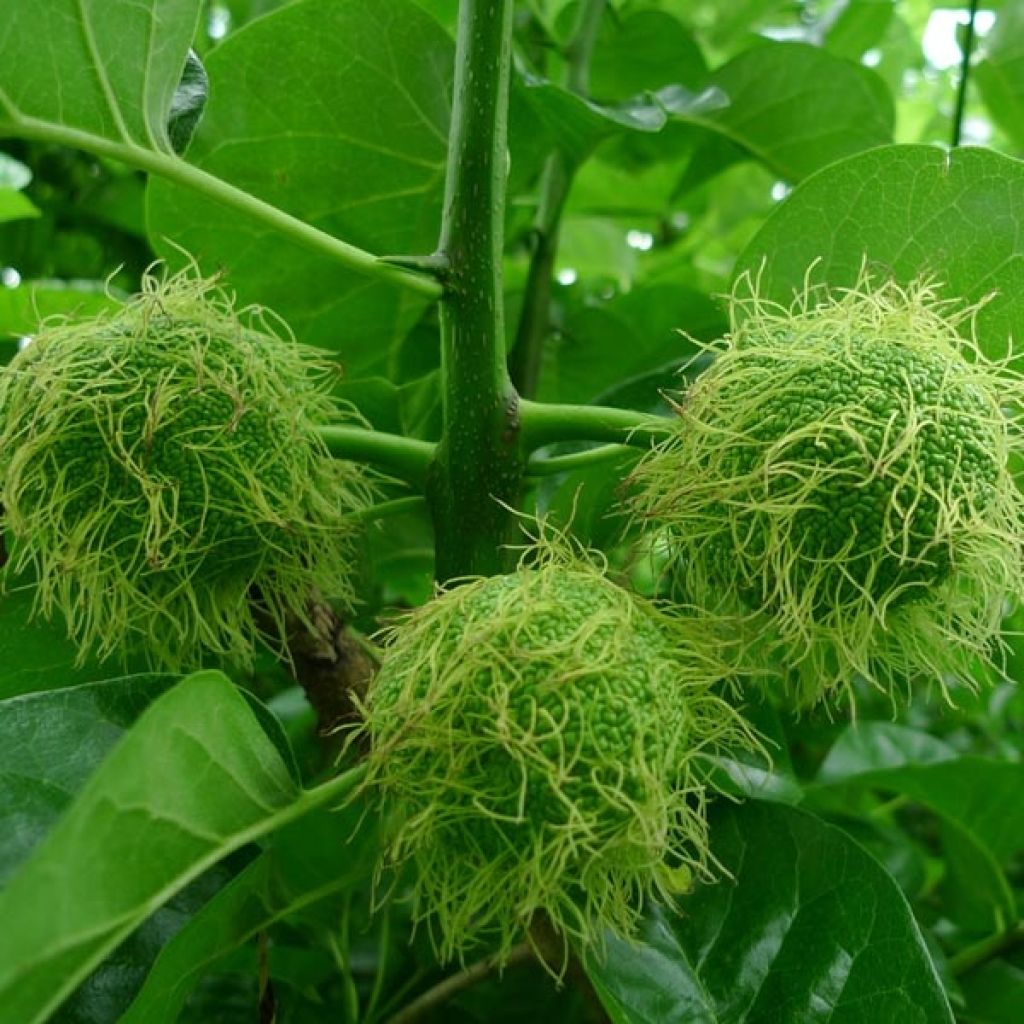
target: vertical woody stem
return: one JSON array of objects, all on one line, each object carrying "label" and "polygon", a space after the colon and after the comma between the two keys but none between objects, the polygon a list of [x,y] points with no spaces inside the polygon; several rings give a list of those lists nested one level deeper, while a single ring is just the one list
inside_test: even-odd
[{"label": "vertical woody stem", "polygon": [[448,271],[441,312],[443,433],[427,486],[436,533],[437,576],[441,581],[468,574],[492,574],[502,571],[505,558],[501,546],[508,536],[512,516],[502,503],[514,502],[522,476],[522,460],[518,448],[518,398],[506,370],[502,273],[507,161],[507,117],[513,0],[462,0],[459,19],[454,96],[445,203],[439,253]]}]

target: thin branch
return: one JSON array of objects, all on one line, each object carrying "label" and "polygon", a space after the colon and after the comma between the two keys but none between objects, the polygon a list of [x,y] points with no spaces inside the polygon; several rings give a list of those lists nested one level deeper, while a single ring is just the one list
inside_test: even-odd
[{"label": "thin branch", "polygon": [[16,124],[19,136],[57,143],[113,159],[180,185],[245,214],[273,228],[281,235],[312,251],[316,252],[357,273],[406,288],[430,299],[440,299],[442,284],[433,277],[410,271],[343,241],[219,178],[175,156],[130,143],[109,140],[76,129],[19,115]]},{"label": "thin branch", "polygon": [[392,500],[376,504],[354,513],[355,518],[364,525],[403,514],[429,510],[424,495],[417,495]]},{"label": "thin branch", "polygon": [[543,477],[588,468],[614,460],[631,451],[635,452],[636,448],[621,444],[613,443],[566,455],[546,457],[536,455],[527,462],[526,474],[531,477]]},{"label": "thin branch", "polygon": [[975,25],[978,6],[978,0],[971,0],[969,8],[969,19],[966,27],[953,123],[953,127],[951,144],[954,149],[960,145],[965,111],[967,90],[970,70],[970,64],[975,38]]},{"label": "thin branch", "polygon": [[421,995],[388,1020],[387,1024],[411,1024],[432,1010],[447,1002],[460,992],[482,981],[499,968],[532,960],[535,954],[529,942],[523,942],[513,948],[503,961],[494,956],[484,959],[445,979]]},{"label": "thin branch", "polygon": [[981,965],[1019,946],[1024,945],[1024,922],[1018,922],[1015,926],[987,937],[961,951],[949,959],[949,967],[954,976],[959,977]]},{"label": "thin branch", "polygon": [[411,484],[422,487],[426,481],[430,465],[437,447],[434,443],[359,427],[332,425],[325,425],[317,428],[319,434],[333,455],[340,458],[364,462],[377,466]]},{"label": "thin branch", "polygon": [[521,436],[524,447],[530,451],[547,444],[559,441],[604,441],[646,448],[650,446],[654,438],[667,432],[671,426],[671,420],[666,417],[624,409],[596,406],[585,406],[521,401],[520,406]]},{"label": "thin branch", "polygon": [[[558,246],[559,226],[576,168],[560,148],[548,155],[542,175],[539,199],[532,234],[533,247],[515,343],[510,356],[509,367],[513,382],[521,396],[532,399],[537,389],[544,346],[549,332],[553,273]],[[567,85],[570,91],[583,95],[588,93],[590,61],[607,0],[584,0],[580,8],[575,28],[567,49],[568,64]]]}]

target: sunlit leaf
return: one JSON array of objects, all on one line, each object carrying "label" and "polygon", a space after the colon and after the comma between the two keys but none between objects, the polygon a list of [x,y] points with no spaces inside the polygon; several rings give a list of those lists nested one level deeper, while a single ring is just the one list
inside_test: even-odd
[{"label": "sunlit leaf", "polygon": [[927,146],[882,147],[833,164],[798,186],[766,221],[736,262],[735,274],[757,274],[763,298],[789,303],[808,278],[834,286],[852,286],[865,260],[877,271],[905,284],[925,274],[939,280],[944,295],[973,303],[995,294],[977,316],[979,343],[993,355],[1005,355],[1009,337],[1019,334],[1024,315],[1024,252],[1019,244],[1024,223],[1024,163],[982,149],[959,149],[951,153]]},{"label": "sunlit leaf", "polygon": [[[229,37],[207,56],[211,95],[187,153],[187,161],[347,242],[381,254],[427,253],[433,250],[438,233],[450,103],[453,45],[447,33],[410,0],[305,0],[279,8]],[[209,273],[226,267],[241,301],[264,303],[286,319],[302,340],[339,352],[351,378],[386,370],[389,344],[406,332],[422,309],[424,300],[352,272],[280,236],[275,230],[179,186],[154,179],[149,190],[149,228],[154,245],[173,262],[182,258],[178,246],[190,252]]]},{"label": "sunlit leaf", "polygon": [[198,0],[18,0],[5,0],[0,36],[0,136],[51,123],[106,140],[166,152],[172,151],[167,126],[172,101],[198,21],[201,5]]}]

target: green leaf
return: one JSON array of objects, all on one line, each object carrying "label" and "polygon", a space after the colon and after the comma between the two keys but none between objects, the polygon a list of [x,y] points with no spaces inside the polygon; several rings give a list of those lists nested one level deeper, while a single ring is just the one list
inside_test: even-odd
[{"label": "green leaf", "polygon": [[[439,224],[450,104],[453,46],[449,35],[410,0],[301,0],[263,17],[226,39],[206,60],[211,95],[188,151],[188,162],[337,237],[380,254],[426,253],[434,249]],[[265,304],[286,319],[302,340],[340,352],[349,377],[367,376],[386,370],[389,345],[409,328],[424,307],[423,299],[353,272],[283,236],[270,227],[192,191],[155,179],[147,195],[152,244],[173,263],[183,259],[174,246],[184,246],[209,273],[225,266],[241,301]]]},{"label": "green leaf", "polygon": [[1000,9],[994,26],[985,40],[985,58],[973,66],[973,75],[991,117],[1018,147],[1024,148],[1024,5],[1018,2],[1007,2]]},{"label": "green leaf", "polygon": [[733,794],[737,797],[779,802],[794,805],[803,800],[803,789],[791,773],[780,770],[762,757],[751,755],[744,758],[716,756],[711,761],[717,787],[724,793]]},{"label": "green leaf", "polygon": [[[147,705],[175,682],[177,677],[156,674],[131,676],[47,693],[27,695],[0,703],[0,836],[0,890],[13,871],[43,839],[102,760]],[[156,954],[194,910],[239,868],[226,862],[209,871],[189,887],[173,897],[114,950],[72,996],[59,1013],[58,1020],[85,1024],[117,1019],[139,986]]]},{"label": "green leaf", "polygon": [[873,770],[898,768],[906,765],[938,762],[955,758],[958,752],[947,743],[926,733],[891,723],[868,721],[847,726],[834,743],[819,770],[818,780],[822,782],[836,781]]},{"label": "green leaf", "polygon": [[[574,537],[590,547],[601,547],[609,545],[622,535],[629,522],[622,503],[623,481],[633,469],[640,455],[639,451],[625,448],[611,459],[596,466],[584,468],[542,479],[537,491],[536,504],[538,514],[571,530]],[[554,454],[562,454],[560,449]]]},{"label": "green leaf", "polygon": [[626,233],[612,221],[602,217],[569,216],[561,224],[559,251],[556,266],[558,271],[571,271],[584,280],[610,281],[623,290],[628,290],[636,273],[637,252],[628,245]]},{"label": "green leaf", "polygon": [[1010,963],[1004,960],[996,960],[984,964],[967,974],[960,982],[966,1001],[971,1024],[1019,1024],[1021,1009],[1024,1004],[1024,965]]},{"label": "green leaf", "polygon": [[[796,182],[831,162],[892,140],[894,114],[891,96],[878,75],[860,65],[806,44],[778,42],[750,48],[711,74],[705,87],[727,100],[704,113],[691,111],[687,96],[679,107],[675,91],[663,90],[659,97],[674,118],[714,133],[695,154],[692,165],[679,188],[685,192],[744,154],[755,157],[787,181]],[[733,151],[721,149],[724,142],[734,147]]]},{"label": "green leaf", "polygon": [[[44,837],[104,757],[149,704],[178,680],[172,675],[140,674],[48,692],[31,694],[0,702],[0,836],[0,886]],[[152,915],[108,957],[76,992],[61,1012],[60,1020],[102,1021],[118,1019],[138,988],[158,951],[204,901],[238,870],[237,856],[209,871]],[[290,765],[292,756],[279,724],[266,708],[245,694],[261,723]]]},{"label": "green leaf", "polygon": [[638,944],[627,944],[617,939],[610,939],[606,962],[588,962],[586,966],[588,976],[613,1024],[659,1024],[666,1021],[677,1020],[695,1024],[717,1024],[720,1020],[715,1011],[713,999],[705,989],[678,938],[660,914],[652,912],[645,923]]},{"label": "green leaf", "polygon": [[615,1024],[684,1020],[704,1024],[826,1024],[952,1024],[952,1014],[923,940],[906,901],[894,881],[871,856],[839,830],[806,813],[782,805],[752,803],[720,806],[711,817],[712,850],[724,869],[723,878],[680,899],[680,913],[655,912],[648,917],[639,944],[612,938],[604,961],[587,963],[588,973]]},{"label": "green leaf", "polygon": [[174,152],[180,154],[185,151],[202,115],[208,96],[208,78],[201,60],[195,52],[190,50],[187,55],[185,67],[180,81],[173,97],[168,119],[168,134]]},{"label": "green leaf", "polygon": [[928,146],[889,146],[860,154],[828,167],[797,187],[767,220],[737,260],[734,275],[759,274],[761,297],[788,304],[803,289],[808,272],[812,283],[826,283],[835,287],[854,285],[865,259],[904,285],[925,273],[936,276],[944,296],[975,303],[994,291],[998,294],[977,315],[978,342],[990,355],[1005,355],[1006,343],[1024,319],[1024,262],[1019,243],[1024,224],[1024,163],[981,149],[958,149],[950,153]]},{"label": "green leaf", "polygon": [[1018,918],[1016,899],[1006,875],[993,855],[977,837],[954,821],[940,818],[938,832],[945,872],[942,883],[944,913],[968,934],[990,931]]},{"label": "green leaf", "polygon": [[413,0],[448,30],[450,34],[454,36],[457,24],[459,0]]},{"label": "green leaf", "polygon": [[0,222],[39,217],[41,212],[29,199],[20,192],[12,188],[6,188],[0,187]]},{"label": "green leaf", "polygon": [[824,18],[824,45],[829,51],[846,58],[859,60],[867,50],[881,43],[893,18],[894,6],[892,0],[848,0],[843,4],[837,6],[835,15],[830,14]]},{"label": "green leaf", "polygon": [[17,134],[31,124],[51,123],[114,142],[170,153],[171,145],[166,128],[173,98],[199,18],[200,0],[9,0],[5,0],[0,39],[0,135]]},{"label": "green leaf", "polygon": [[991,804],[1007,798],[1024,777],[1019,767],[975,758],[964,758],[953,747],[925,733],[888,723],[866,722],[843,730],[819,769],[818,780],[825,787],[810,791],[812,805],[829,806],[832,799],[850,790],[856,793],[866,788],[896,794],[925,806],[939,817],[938,832],[947,873],[944,882],[946,913],[967,930],[987,930],[1017,918],[1016,901],[1002,866],[1024,850],[1024,816],[1011,809],[1003,814]]},{"label": "green leaf", "polygon": [[[680,21],[664,11],[639,9],[618,17],[607,16],[603,19],[590,64],[590,95],[602,102],[620,101],[648,90],[653,91],[670,84],[679,84],[691,89],[699,89],[707,72],[704,58],[691,33]],[[630,54],[629,59],[623,59],[623,54]]]},{"label": "green leaf", "polygon": [[176,681],[176,677],[163,674],[146,674],[119,678],[47,692],[29,694],[0,702],[0,834],[5,838],[0,848],[0,887],[27,855],[36,847],[105,756],[145,708]]},{"label": "green leaf", "polygon": [[188,678],[151,704],[98,769],[51,832],[0,893],[0,1021],[4,1024],[34,1024],[45,1019],[104,957],[171,896],[231,852],[332,799],[339,799],[355,780],[350,772],[314,790],[299,791],[278,751],[258,723],[248,702],[220,672],[200,672]]},{"label": "green leaf", "polygon": [[1024,789],[1024,763],[1008,763],[970,755],[963,755],[953,759],[931,764],[919,764],[890,769],[860,771],[852,764],[852,774],[839,774],[839,759],[833,760],[826,778],[826,785],[869,787],[897,793],[919,803],[959,826],[984,846],[1000,864],[1004,864],[1024,851],[1024,805],[1018,796]]},{"label": "green leaf", "polygon": [[[0,592],[0,664],[3,668],[0,678],[0,700],[35,691],[57,689],[109,678],[118,671],[94,661],[78,662],[78,649],[68,638],[63,623],[59,621],[48,622],[31,616],[34,591],[29,586],[15,585],[7,579],[8,590]],[[124,675],[142,668],[140,661],[128,666],[117,666]],[[0,302],[4,294],[0,290]]]},{"label": "green leaf", "polygon": [[230,14],[230,30],[237,30],[257,18],[265,15],[288,3],[296,2],[294,0],[225,0],[225,6]]},{"label": "green leaf", "polygon": [[272,836],[268,849],[227,885],[164,947],[143,987],[118,1024],[172,1024],[201,976],[261,931],[301,909],[336,896],[369,879],[377,862],[377,824],[358,801],[340,812],[316,811]]},{"label": "green leaf", "polygon": [[[717,306],[701,292],[674,284],[659,283],[635,288],[604,303],[587,301],[570,304],[559,337],[547,346],[538,394],[539,400],[581,403],[607,399],[608,395],[634,378],[672,372],[698,351],[691,338],[710,340],[727,327]],[[652,381],[647,404],[657,402],[658,388]],[[611,232],[628,253],[622,230]],[[561,257],[569,264],[575,263],[570,253]],[[581,256],[584,247],[578,243]]]},{"label": "green leaf", "polygon": [[[536,136],[539,130],[544,150],[559,147],[575,165],[582,162],[603,139],[622,133],[658,133],[667,121],[665,110],[658,103],[645,99],[613,105],[600,105],[530,73],[522,72],[513,83],[510,118],[510,143],[514,154],[522,143],[523,136]],[[538,139],[532,137],[531,141],[535,147]]]},{"label": "green leaf", "polygon": [[[57,314],[86,318],[114,308],[119,304],[116,298],[108,292],[103,282],[79,281],[24,281],[16,288],[0,288],[0,337],[30,335],[34,333],[45,318]],[[0,604],[6,598],[0,597]]]}]

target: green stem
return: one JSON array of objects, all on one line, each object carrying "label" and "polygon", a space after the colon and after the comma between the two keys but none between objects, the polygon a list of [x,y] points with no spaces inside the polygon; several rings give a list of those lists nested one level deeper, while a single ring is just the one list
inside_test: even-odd
[{"label": "green stem", "polygon": [[671,421],[665,417],[630,410],[597,406],[585,406],[538,403],[523,400],[520,404],[520,418],[522,442],[526,449],[531,451],[544,445],[560,441],[604,441],[647,448],[657,436],[668,432]]},{"label": "green stem", "polygon": [[1015,926],[989,936],[966,948],[949,960],[949,967],[954,976],[959,977],[988,961],[1019,946],[1024,944],[1024,922],[1018,922]]},{"label": "green stem", "polygon": [[72,128],[20,115],[16,120],[18,134],[26,138],[57,143],[117,160],[190,189],[271,227],[281,235],[312,251],[316,252],[357,273],[404,287],[430,299],[440,298],[442,288],[438,280],[424,274],[411,272],[343,241],[175,156],[133,144],[109,140]]},{"label": "green stem", "polygon": [[368,1021],[373,1020],[375,1012],[383,991],[385,977],[388,969],[388,957],[390,949],[391,933],[391,904],[385,904],[380,915],[380,929],[377,945],[376,970],[369,1000],[364,1017]]},{"label": "green stem", "polygon": [[388,501],[373,505],[354,514],[360,523],[367,524],[411,512],[417,512],[423,510],[427,507],[425,498],[421,495],[417,495]]},{"label": "green stem", "polygon": [[[532,398],[537,390],[544,347],[549,333],[554,267],[558,246],[560,221],[577,167],[560,148],[548,155],[542,175],[540,195],[532,233],[532,251],[521,314],[510,362],[511,378],[522,397]],[[584,0],[580,7],[577,23],[568,47],[569,62],[567,84],[571,91],[584,95],[588,92],[590,61],[607,0]]]},{"label": "green stem", "polygon": [[966,29],[954,112],[951,144],[954,149],[960,145],[966,104],[967,89],[970,71],[970,64],[974,43],[975,27],[978,5],[978,0],[971,0],[969,8],[969,17]]},{"label": "green stem", "polygon": [[533,457],[527,462],[526,472],[528,476],[535,477],[549,476],[581,469],[585,469],[611,461],[634,449],[625,445],[613,443],[566,455],[547,457]]},{"label": "green stem", "polygon": [[558,247],[559,223],[573,175],[568,159],[557,150],[548,157],[543,171],[539,204],[532,231],[532,250],[521,312],[509,365],[512,380],[520,394],[529,398],[536,394],[545,344],[549,333],[555,259]]},{"label": "green stem", "polygon": [[502,273],[507,162],[507,117],[513,0],[461,0],[459,18],[454,93],[444,211],[438,251],[449,269],[441,310],[442,413],[443,431],[428,486],[435,528],[438,579],[443,580],[470,574],[490,575],[502,571],[505,554],[502,546],[510,537],[512,517],[507,507],[513,504],[523,472],[518,443],[517,396],[508,377],[505,360]]},{"label": "green stem", "polygon": [[430,464],[434,456],[436,447],[434,443],[352,426],[327,425],[316,428],[332,454],[339,458],[370,463],[394,474],[402,480],[421,487],[425,485]]},{"label": "green stem", "polygon": [[533,948],[527,941],[512,948],[504,959],[489,957],[478,962],[443,980],[417,998],[388,1020],[387,1024],[412,1024],[450,1000],[458,993],[480,982],[497,969],[529,961],[535,957]]}]

